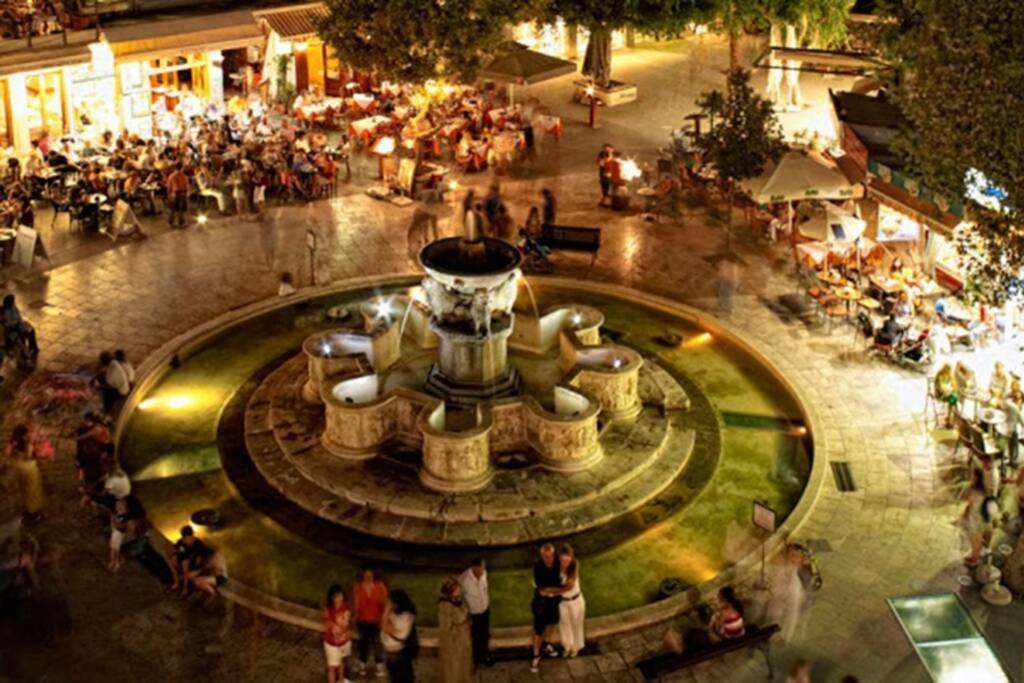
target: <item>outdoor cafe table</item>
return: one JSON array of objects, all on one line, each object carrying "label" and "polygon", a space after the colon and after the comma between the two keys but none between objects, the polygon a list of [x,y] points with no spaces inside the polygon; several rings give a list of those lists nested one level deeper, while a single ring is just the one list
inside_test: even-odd
[{"label": "outdoor cafe table", "polygon": [[978,419],[982,426],[991,433],[997,430],[999,426],[1003,425],[1007,421],[1006,413],[1000,409],[990,407],[986,407],[978,411]]},{"label": "outdoor cafe table", "polygon": [[376,99],[374,95],[369,93],[355,93],[353,96],[353,101],[360,110],[367,111],[374,105]]},{"label": "outdoor cafe table", "polygon": [[846,280],[840,275],[829,270],[822,270],[815,275],[820,282],[833,286],[843,286]]},{"label": "outdoor cafe table", "polygon": [[882,292],[888,295],[893,295],[902,290],[905,285],[900,282],[890,278],[886,278],[875,276],[870,276],[870,283]]},{"label": "outdoor cafe table", "polygon": [[468,122],[464,118],[459,118],[449,122],[440,129],[440,134],[446,139],[451,141],[454,135],[462,130],[466,127]]},{"label": "outdoor cafe table", "polygon": [[369,137],[374,134],[378,128],[391,122],[390,118],[380,115],[374,115],[353,121],[350,125],[350,135],[362,137],[365,143],[369,144]]},{"label": "outdoor cafe table", "polygon": [[498,127],[504,127],[507,119],[516,116],[520,113],[519,107],[515,105],[507,107],[491,109],[487,114],[488,117],[492,124]]},{"label": "outdoor cafe table", "polygon": [[844,286],[834,290],[834,295],[841,300],[846,301],[847,309],[849,311],[853,303],[861,299],[862,295],[860,291],[850,286]]},{"label": "outdoor cafe table", "polygon": [[325,98],[321,101],[308,104],[299,107],[299,112],[306,118],[311,118],[315,116],[324,114],[327,110],[340,110],[343,106],[344,100],[340,98],[332,97],[330,98]]}]

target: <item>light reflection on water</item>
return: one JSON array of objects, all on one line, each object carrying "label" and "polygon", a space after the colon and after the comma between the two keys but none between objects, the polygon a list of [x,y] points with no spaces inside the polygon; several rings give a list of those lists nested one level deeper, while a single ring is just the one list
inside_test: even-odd
[{"label": "light reflection on water", "polygon": [[[785,426],[803,422],[794,402],[765,369],[724,341],[690,324],[621,299],[536,287],[539,309],[564,301],[599,307],[606,316],[606,328],[628,334],[624,341],[690,378],[707,394],[716,411],[760,418],[738,426],[722,423],[722,457],[709,483],[688,506],[622,544],[582,559],[582,579],[590,616],[613,613],[648,603],[665,577],[677,577],[691,585],[711,579],[739,552],[750,550],[750,501],[765,500],[784,518],[796,504],[802,484],[773,480],[772,475],[781,471],[801,481],[807,476],[807,462],[801,462],[800,437]],[[307,542],[250,508],[221,469],[215,441],[222,408],[247,380],[270,361],[298,347],[307,335],[333,326],[309,307],[271,314],[228,331],[209,346],[195,352],[147,395],[148,409],[134,412],[120,448],[154,523],[163,533],[174,534],[194,510],[214,504],[224,517],[224,528],[203,533],[226,554],[232,577],[285,599],[315,605],[322,597],[324,587],[332,581],[349,582],[359,561]],[[493,614],[497,626],[529,623],[530,576],[527,569],[496,569],[491,571]],[[421,609],[424,623],[433,623],[438,588],[446,573],[393,568],[387,572],[390,583],[408,589]],[[384,292],[377,290],[331,298],[330,305],[350,304]],[[670,349],[653,341],[668,331],[681,335],[684,343]]]}]

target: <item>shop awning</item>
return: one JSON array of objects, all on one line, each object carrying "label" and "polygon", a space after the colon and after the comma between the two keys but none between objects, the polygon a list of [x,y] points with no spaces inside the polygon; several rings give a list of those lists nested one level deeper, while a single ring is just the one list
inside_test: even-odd
[{"label": "shop awning", "polygon": [[291,41],[307,39],[317,35],[319,23],[328,16],[329,12],[326,6],[322,3],[308,4],[254,12],[255,18],[266,22],[271,30],[278,34],[280,38]]},{"label": "shop awning", "polygon": [[480,75],[485,78],[521,85],[527,85],[541,82],[564,75],[574,73],[577,68],[576,63],[531,50],[519,43],[509,41],[505,44],[497,56],[481,70]]},{"label": "shop awning", "polygon": [[116,58],[140,60],[159,56],[195,52],[241,48],[259,44],[263,39],[263,34],[250,11],[237,11],[225,13],[168,20],[133,23],[104,29],[104,35]]},{"label": "shop awning", "polygon": [[32,38],[31,48],[25,39],[10,39],[0,41],[0,77],[23,72],[51,69],[91,62],[91,54],[89,44],[97,41],[96,31],[92,30],[67,32],[66,38],[59,34]]}]

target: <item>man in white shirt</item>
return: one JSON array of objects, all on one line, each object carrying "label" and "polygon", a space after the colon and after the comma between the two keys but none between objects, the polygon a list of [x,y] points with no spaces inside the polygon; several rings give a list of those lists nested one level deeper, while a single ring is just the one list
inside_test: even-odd
[{"label": "man in white shirt", "polygon": [[112,353],[104,351],[99,358],[99,373],[94,381],[100,390],[104,413],[110,416],[114,411],[115,407],[119,405],[121,400],[129,394],[131,389],[129,377],[124,367],[115,361]]},{"label": "man in white shirt", "polygon": [[490,666],[492,662],[489,652],[490,608],[488,581],[485,562],[482,558],[476,558],[471,561],[470,566],[459,578],[459,582],[462,588],[463,598],[471,615],[471,634],[474,662],[478,665]]}]

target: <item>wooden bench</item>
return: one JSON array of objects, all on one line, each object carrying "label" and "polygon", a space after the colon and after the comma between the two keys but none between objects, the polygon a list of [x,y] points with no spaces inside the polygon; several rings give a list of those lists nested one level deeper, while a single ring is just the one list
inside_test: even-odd
[{"label": "wooden bench", "polygon": [[547,224],[542,226],[541,233],[538,243],[550,249],[587,252],[592,254],[590,267],[592,268],[596,259],[600,244],[601,229],[592,227],[568,226]]},{"label": "wooden bench", "polygon": [[770,638],[781,629],[778,625],[773,624],[765,627],[749,626],[744,636],[712,643],[707,646],[678,654],[674,653],[661,654],[636,663],[635,668],[640,671],[645,680],[659,680],[665,675],[716,659],[730,653],[753,647],[759,648],[763,652],[769,671],[769,680],[773,677],[774,671],[770,655]]}]

